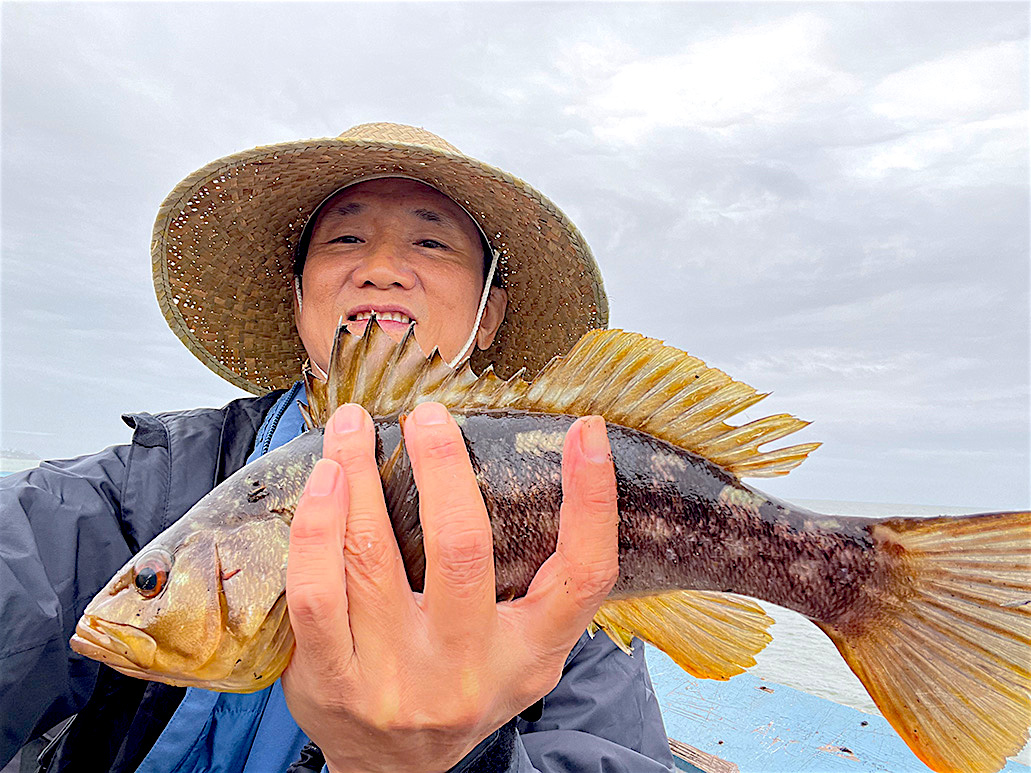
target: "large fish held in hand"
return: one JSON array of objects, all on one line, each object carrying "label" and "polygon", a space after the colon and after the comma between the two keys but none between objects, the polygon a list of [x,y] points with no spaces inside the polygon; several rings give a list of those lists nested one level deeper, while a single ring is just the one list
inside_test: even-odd
[{"label": "large fish held in hand", "polygon": [[321,453],[324,421],[340,403],[359,402],[374,416],[385,498],[413,590],[422,589],[424,561],[416,490],[398,426],[405,412],[423,400],[447,405],[461,427],[493,528],[498,599],[519,597],[556,545],[561,489],[561,453],[565,432],[578,415],[598,414],[605,417],[615,465],[619,502],[620,578],[593,623],[628,652],[634,635],[657,646],[694,676],[724,679],[745,670],[769,640],[770,618],[746,595],[788,607],[808,617],[828,635],[894,728],[921,760],[936,771],[996,771],[1026,743],[1031,706],[1031,512],[950,517],[869,519],[820,515],[777,500],[741,482],[741,476],[780,476],[800,464],[817,443],[763,451],[758,447],[803,427],[806,422],[781,414],[734,427],[724,421],[765,397],[695,358],[637,334],[615,330],[590,332],[565,356],[554,360],[533,382],[473,374],[467,365],[453,371],[436,352],[427,359],[410,333],[397,345],[372,321],[361,338],[338,330],[327,384],[306,375],[309,431],[230,476],[123,568],[87,607],[71,642],[73,649],[132,676],[225,691],[250,692],[270,685],[287,665],[294,645],[284,595],[290,521],[309,472]]}]

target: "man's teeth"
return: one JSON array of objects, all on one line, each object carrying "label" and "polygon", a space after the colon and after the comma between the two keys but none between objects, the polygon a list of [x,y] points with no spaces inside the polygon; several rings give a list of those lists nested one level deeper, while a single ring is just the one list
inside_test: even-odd
[{"label": "man's teeth", "polygon": [[353,320],[357,322],[368,321],[372,315],[374,313],[379,321],[389,321],[409,324],[413,321],[409,317],[399,312],[378,312],[359,312],[355,316]]}]

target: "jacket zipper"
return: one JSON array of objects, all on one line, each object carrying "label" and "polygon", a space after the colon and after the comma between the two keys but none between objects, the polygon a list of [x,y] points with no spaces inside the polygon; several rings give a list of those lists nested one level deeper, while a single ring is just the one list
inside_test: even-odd
[{"label": "jacket zipper", "polygon": [[282,406],[272,418],[269,429],[263,442],[261,455],[268,453],[275,431],[281,419],[291,404],[300,386],[300,383],[295,383],[291,389],[284,397]]}]

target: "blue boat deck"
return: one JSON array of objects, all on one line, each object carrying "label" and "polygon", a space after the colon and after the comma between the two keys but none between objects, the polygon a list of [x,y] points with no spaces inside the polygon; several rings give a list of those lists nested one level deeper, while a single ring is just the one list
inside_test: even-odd
[{"label": "blue boat deck", "polygon": [[[926,773],[929,769],[909,750],[885,719],[745,673],[724,682],[696,679],[686,674],[662,652],[648,646],[646,655],[655,689],[677,759],[678,769],[695,773],[748,773],[752,772],[815,773]],[[1031,773],[1031,768],[1010,759],[1003,773]]]}]

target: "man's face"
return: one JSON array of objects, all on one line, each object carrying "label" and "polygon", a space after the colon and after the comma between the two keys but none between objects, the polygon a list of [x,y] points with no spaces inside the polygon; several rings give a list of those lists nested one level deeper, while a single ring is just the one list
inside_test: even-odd
[{"label": "man's face", "polygon": [[[414,321],[416,341],[427,354],[436,346],[448,362],[458,355],[473,326],[483,286],[483,254],[479,232],[467,214],[449,198],[429,186],[412,180],[387,178],[359,183],[339,193],[322,208],[313,228],[303,272],[301,302],[295,305],[296,325],[310,359],[326,371],[338,320],[343,317],[351,334],[362,334],[370,314],[375,311],[383,329],[398,341]],[[481,349],[489,346],[504,316],[505,291],[493,287],[475,342]]]}]

